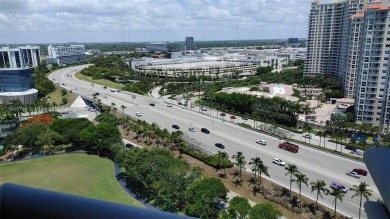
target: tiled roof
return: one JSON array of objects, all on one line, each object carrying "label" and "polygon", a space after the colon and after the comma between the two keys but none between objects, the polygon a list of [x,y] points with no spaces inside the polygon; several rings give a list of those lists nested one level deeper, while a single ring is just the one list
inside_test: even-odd
[{"label": "tiled roof", "polygon": [[349,18],[363,18],[364,17],[364,13],[358,13],[353,15]]}]

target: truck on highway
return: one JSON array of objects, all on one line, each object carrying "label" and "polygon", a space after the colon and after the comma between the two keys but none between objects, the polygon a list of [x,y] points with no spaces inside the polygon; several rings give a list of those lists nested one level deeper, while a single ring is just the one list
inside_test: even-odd
[{"label": "truck on highway", "polygon": [[283,149],[289,151],[293,153],[297,153],[299,149],[299,146],[290,142],[286,142],[288,141],[279,143],[278,148]]}]

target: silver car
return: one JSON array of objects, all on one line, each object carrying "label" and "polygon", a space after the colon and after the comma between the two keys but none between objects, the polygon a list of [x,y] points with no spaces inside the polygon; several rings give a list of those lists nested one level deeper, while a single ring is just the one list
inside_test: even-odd
[{"label": "silver car", "polygon": [[360,177],[360,175],[355,172],[351,171],[346,173],[348,175],[359,179]]}]

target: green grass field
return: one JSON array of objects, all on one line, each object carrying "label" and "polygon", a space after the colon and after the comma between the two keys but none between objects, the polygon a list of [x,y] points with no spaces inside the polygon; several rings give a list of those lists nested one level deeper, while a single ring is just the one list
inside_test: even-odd
[{"label": "green grass field", "polygon": [[87,76],[83,75],[79,72],[78,71],[75,75],[76,78],[80,80],[86,81],[87,82],[92,83],[96,85],[97,84],[103,86],[111,87],[112,88],[120,89],[124,86],[122,85],[105,79],[93,80],[92,77]]},{"label": "green grass field", "polygon": [[50,99],[49,102],[53,103],[57,103],[58,106],[62,106],[62,98],[64,97],[68,99],[68,103],[63,106],[71,106],[71,105],[77,97],[78,95],[74,93],[72,93],[68,91],[66,95],[62,96],[61,91],[62,88],[58,86],[56,86],[56,90],[48,94],[47,96],[51,98]]},{"label": "green grass field", "polygon": [[77,195],[140,207],[144,206],[127,194],[121,187],[117,181],[114,174],[114,165],[110,160],[98,157],[94,155],[78,154],[61,155],[5,164],[0,165],[0,184],[7,183],[12,183],[24,185],[37,188],[67,193]]}]

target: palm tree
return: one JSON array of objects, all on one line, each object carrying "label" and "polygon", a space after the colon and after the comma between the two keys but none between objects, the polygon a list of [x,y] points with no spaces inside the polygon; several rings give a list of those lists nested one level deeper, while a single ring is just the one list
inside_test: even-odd
[{"label": "palm tree", "polygon": [[260,164],[262,164],[262,162],[260,158],[261,157],[254,157],[256,158],[251,158],[251,162],[250,160],[249,165],[252,165],[252,169],[251,169],[254,173],[254,178],[256,181],[256,176],[258,175],[256,175],[259,169]]},{"label": "palm tree", "polygon": [[293,182],[292,176],[299,172],[296,165],[292,164],[288,164],[287,168],[286,166],[285,169],[285,170],[289,171],[284,175],[288,176],[286,175],[290,174],[290,186],[289,190],[290,196],[291,194],[291,190],[292,180]]},{"label": "palm tree", "polygon": [[241,172],[246,162],[242,152],[237,152],[236,154],[231,157],[236,160],[235,163],[235,164],[238,168],[239,172],[239,176],[241,179]]},{"label": "palm tree", "polygon": [[262,174],[266,175],[266,176],[270,177],[269,173],[268,172],[268,167],[263,164],[263,162],[261,162],[258,167],[258,172],[260,177],[260,181],[259,184],[261,185],[262,178]]},{"label": "palm tree", "polygon": [[125,115],[124,112],[125,108],[128,108],[126,106],[122,105],[121,106],[123,117]]},{"label": "palm tree", "polygon": [[224,176],[226,176],[225,170],[226,168],[225,162],[229,159],[229,154],[228,156],[227,152],[224,152],[218,151],[217,156],[219,158],[224,170]]},{"label": "palm tree", "polygon": [[323,131],[318,131],[317,134],[320,138],[319,144],[319,148],[321,145],[322,138],[323,134]]},{"label": "palm tree", "polygon": [[332,188],[332,191],[328,192],[327,195],[330,195],[334,197],[335,211],[335,216],[337,212],[337,210],[336,212],[337,206],[337,200],[343,201],[343,198],[345,194],[341,189],[337,188]]},{"label": "palm tree", "polygon": [[311,192],[316,191],[317,191],[316,202],[315,201],[315,206],[317,206],[318,199],[319,195],[322,199],[323,198],[322,193],[326,193],[325,194],[329,193],[329,191],[326,187],[325,189],[326,184],[323,180],[317,179],[317,181],[313,182],[310,183],[311,187]]},{"label": "palm tree", "polygon": [[370,196],[372,195],[372,190],[371,190],[366,187],[370,186],[364,182],[360,182],[360,184],[358,186],[354,185],[352,186],[354,187],[349,190],[356,192],[352,195],[351,199],[358,196],[359,198],[360,196],[359,214],[359,219],[360,219],[361,215],[361,208],[363,196],[368,202]]},{"label": "palm tree", "polygon": [[308,186],[308,180],[309,180],[307,176],[305,174],[301,173],[297,172],[299,173],[294,174],[296,178],[295,181],[297,184],[299,188],[299,200],[301,196],[301,187],[303,183],[305,185]]}]

